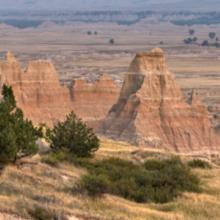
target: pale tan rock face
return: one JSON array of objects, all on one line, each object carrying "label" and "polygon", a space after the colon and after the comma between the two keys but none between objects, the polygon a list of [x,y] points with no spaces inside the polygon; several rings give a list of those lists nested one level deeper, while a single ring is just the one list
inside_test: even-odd
[{"label": "pale tan rock face", "polygon": [[124,82],[118,102],[114,105],[103,125],[102,132],[110,137],[118,139],[127,140],[135,144],[146,146],[171,149],[172,150],[184,152],[215,149],[217,147],[218,141],[211,126],[206,109],[193,93],[190,105],[184,102],[180,88],[176,83],[173,75],[166,66],[164,54],[161,49],[155,49],[149,53],[138,54],[133,60],[129,69],[129,73],[125,77]]},{"label": "pale tan rock face", "polygon": [[8,56],[8,53],[5,61],[0,64],[0,71],[3,77],[2,79],[2,83],[6,83],[12,86],[18,106],[22,109],[26,117],[32,120],[35,124],[42,123],[46,123],[51,125],[58,120],[62,120],[65,116],[66,113],[70,112],[71,108],[71,102],[68,89],[61,86],[59,83],[56,71],[52,64],[46,61],[34,61],[30,62],[26,70],[24,72],[20,67],[20,66],[13,56],[13,55]]},{"label": "pale tan rock face", "polygon": [[106,75],[102,75],[97,81],[93,83],[89,83],[84,80],[77,80],[73,81],[73,84],[71,90],[71,95],[73,104],[74,112],[78,115],[84,120],[92,127],[96,129],[99,125],[101,121],[106,117],[109,111],[112,106],[117,100],[119,96],[120,88],[111,78]]},{"label": "pale tan rock face", "polygon": [[89,84],[85,81],[81,80],[74,81],[73,85],[71,89],[60,85],[58,78],[58,75],[52,63],[47,61],[40,60],[30,62],[26,70],[22,70],[19,64],[11,53],[7,53],[5,61],[0,62],[0,81],[2,86],[5,83],[11,85],[13,89],[18,106],[22,109],[26,117],[32,120],[35,124],[44,123],[50,126],[56,123],[56,122],[64,119],[66,115],[72,111],[76,112],[77,116],[81,118],[87,123],[94,122],[90,125],[98,126],[99,121],[105,117],[113,104],[116,102],[119,94],[119,89],[112,79],[108,78],[105,76],[101,77],[98,81],[93,84]]}]

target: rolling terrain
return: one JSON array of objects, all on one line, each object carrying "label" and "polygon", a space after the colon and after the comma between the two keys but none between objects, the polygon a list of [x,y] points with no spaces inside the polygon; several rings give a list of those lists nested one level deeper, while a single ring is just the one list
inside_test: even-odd
[{"label": "rolling terrain", "polygon": [[[92,161],[96,162],[104,159],[115,158],[125,159],[137,165],[151,159],[159,160],[180,157],[184,164],[193,159],[201,159],[211,164],[211,169],[192,168],[192,172],[200,179],[201,193],[185,192],[170,202],[163,204],[158,204],[151,202],[140,204],[107,193],[97,198],[92,198],[78,188],[81,177],[88,173],[88,170],[76,164],[65,161],[59,163],[48,160],[48,146],[43,140],[42,145],[45,151],[24,159],[13,165],[9,165],[0,172],[0,220],[31,220],[36,213],[55,216],[61,220],[216,220],[220,220],[220,160],[218,147],[212,134],[216,131],[220,134],[220,48],[218,44],[220,36],[220,2],[216,0],[147,0],[120,0],[116,1],[96,0],[53,0],[53,4],[48,0],[7,0],[0,0],[0,78],[5,82],[13,84],[17,103],[34,123],[45,122],[51,125],[58,120],[62,120],[70,110],[91,123],[104,120],[107,116],[111,119],[105,130],[105,134],[122,137],[127,141],[132,138],[137,138],[139,147],[118,140],[110,140],[100,135],[101,144]],[[172,144],[172,148],[159,149],[158,138],[140,139],[141,135],[155,138],[155,133],[167,144]],[[183,43],[186,38],[197,38],[190,44]],[[140,84],[137,79],[143,76],[147,78]],[[209,46],[201,46],[205,39],[209,42]],[[215,32],[215,38],[210,38],[209,32]],[[152,50],[154,55],[146,53],[156,47],[161,49]],[[159,58],[163,62],[155,62],[153,57]],[[55,218],[44,217],[43,220],[50,220]],[[117,103],[116,108],[112,110],[112,105]],[[193,34],[189,34],[191,29],[195,30]],[[130,83],[125,83],[123,88],[123,79]],[[163,54],[162,49],[166,55],[166,62]],[[140,88],[133,87],[139,83]],[[153,70],[154,74],[147,76]],[[183,153],[173,153],[178,151]]]},{"label": "rolling terrain", "polygon": [[[140,204],[129,201],[116,196],[106,194],[102,198],[93,199],[82,193],[71,191],[77,183],[82,175],[86,173],[86,170],[67,163],[61,163],[57,168],[41,162],[41,156],[38,155],[33,158],[26,159],[18,167],[14,166],[7,167],[2,173],[0,181],[0,219],[5,220],[26,220],[30,219],[30,211],[35,207],[43,207],[44,210],[54,213],[62,219],[77,220],[140,220],[207,220],[211,219],[216,220],[220,218],[220,177],[219,159],[215,157],[211,158],[207,155],[192,155],[182,154],[180,156],[185,162],[193,158],[200,158],[210,161],[213,167],[211,170],[195,169],[192,171],[200,177],[203,191],[202,193],[186,193],[172,202],[164,204],[156,204],[152,203],[146,204]],[[104,158],[115,157],[126,159],[133,161],[141,161],[151,159],[160,159],[172,157],[169,153],[152,149],[140,148],[121,142],[115,142],[103,139],[100,150],[96,154],[95,159],[99,160]]]}]

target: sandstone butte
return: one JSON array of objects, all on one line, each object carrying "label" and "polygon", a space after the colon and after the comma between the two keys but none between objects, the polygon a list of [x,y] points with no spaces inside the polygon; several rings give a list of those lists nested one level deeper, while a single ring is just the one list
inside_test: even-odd
[{"label": "sandstone butte", "polygon": [[127,141],[137,145],[187,152],[202,150],[216,150],[219,142],[217,137],[214,132],[208,117],[208,112],[194,91],[188,103],[184,101],[181,90],[175,81],[174,76],[168,69],[165,62],[164,52],[160,49],[155,49],[149,53],[140,53],[136,55],[129,68],[129,72],[125,77],[124,83],[121,90],[112,79],[105,75],[101,76],[95,83],[89,83],[84,80],[73,80],[72,84],[69,88],[60,84],[56,70],[51,62],[41,60],[37,61],[31,61],[25,70],[22,69],[12,53],[7,53],[5,60],[0,62],[0,82],[1,86],[5,83],[12,86],[18,106],[22,109],[26,117],[32,120],[35,124],[44,123],[50,126],[63,119],[72,110],[90,126],[94,128],[103,134],[112,138]]},{"label": "sandstone butte", "polygon": [[136,55],[130,66],[128,73],[125,78],[118,101],[111,109],[100,130],[103,134],[115,139],[125,140],[137,145],[158,148],[162,148],[179,152],[188,152],[205,150],[217,150],[219,141],[213,129],[208,117],[208,112],[194,91],[188,103],[184,101],[180,87],[176,83],[173,75],[169,70],[166,65],[164,53],[161,49],[157,48],[148,53],[140,53]]},{"label": "sandstone butte", "polygon": [[12,86],[18,106],[22,109],[26,117],[32,120],[36,124],[44,123],[51,126],[57,122],[64,119],[69,112],[74,111],[76,114],[90,125],[96,127],[99,121],[104,119],[112,106],[117,100],[120,89],[116,83],[110,78],[104,75],[100,77],[95,83],[89,83],[83,80],[74,80],[70,88],[61,85],[58,78],[58,75],[52,63],[48,61],[38,60],[40,61],[31,61],[25,70],[22,69],[12,53],[8,52],[6,56],[6,59],[0,62],[0,81],[1,87],[4,83]]}]

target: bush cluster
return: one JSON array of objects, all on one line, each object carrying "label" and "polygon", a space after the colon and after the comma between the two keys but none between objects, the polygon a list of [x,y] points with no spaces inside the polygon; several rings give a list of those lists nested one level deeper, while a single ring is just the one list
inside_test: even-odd
[{"label": "bush cluster", "polygon": [[209,169],[211,169],[211,165],[207,162],[203,160],[199,159],[195,159],[190,161],[189,160],[188,165],[189,167],[194,168]]},{"label": "bush cluster", "polygon": [[196,192],[200,192],[199,184],[199,180],[191,171],[189,167],[176,158],[161,161],[153,160],[147,161],[142,165],[136,165],[131,162],[119,159],[113,159],[115,158],[96,162],[89,166],[88,169],[89,173],[82,177],[80,185],[90,196],[99,196],[104,193],[108,193],[124,197],[124,198],[141,203],[149,202],[164,203],[172,200],[185,191]]},{"label": "bush cluster", "polygon": [[56,212],[47,208],[39,206],[34,206],[33,208],[28,210],[28,214],[33,218],[31,219],[38,220],[57,220],[55,219],[63,220],[67,220],[67,219],[64,215],[56,213]]}]

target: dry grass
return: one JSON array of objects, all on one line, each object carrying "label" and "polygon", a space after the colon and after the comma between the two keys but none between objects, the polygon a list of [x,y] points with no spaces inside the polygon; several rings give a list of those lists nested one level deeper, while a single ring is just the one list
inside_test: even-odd
[{"label": "dry grass", "polygon": [[[174,201],[163,205],[149,204],[139,204],[114,196],[106,195],[102,198],[96,199],[92,199],[85,195],[75,192],[70,191],[76,184],[79,179],[86,171],[67,164],[63,164],[58,167],[52,167],[40,162],[39,156],[37,156],[26,163],[19,167],[9,166],[5,169],[0,179],[0,213],[1,211],[0,220],[4,220],[29,219],[28,210],[37,205],[53,211],[59,214],[64,214],[75,220],[79,219],[96,220],[189,220],[220,220],[220,168],[215,168],[211,170],[194,170],[201,178],[204,191],[200,194],[187,193]],[[96,159],[100,159],[108,157],[120,157],[126,159],[137,160],[149,158],[164,158],[172,156],[160,150],[140,149],[134,146],[131,146],[125,143],[103,140],[101,149],[96,153]]]}]

